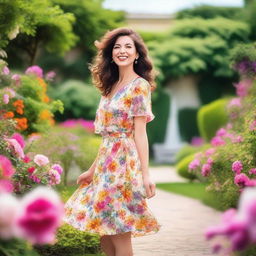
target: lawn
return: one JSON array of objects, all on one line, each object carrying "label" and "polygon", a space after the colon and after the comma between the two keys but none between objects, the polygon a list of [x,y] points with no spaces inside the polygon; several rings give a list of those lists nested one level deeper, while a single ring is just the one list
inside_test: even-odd
[{"label": "lawn", "polygon": [[180,183],[182,182],[178,183],[160,183],[156,184],[156,187],[163,190],[174,193],[189,197],[200,200],[201,201],[205,204],[217,210],[221,210],[219,207],[216,196],[212,193],[205,190],[205,189],[208,184],[205,184],[196,182]]}]

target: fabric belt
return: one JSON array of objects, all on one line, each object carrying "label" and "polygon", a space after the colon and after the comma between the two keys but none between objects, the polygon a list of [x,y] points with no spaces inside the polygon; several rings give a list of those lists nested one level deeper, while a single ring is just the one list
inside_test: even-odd
[{"label": "fabric belt", "polygon": [[133,137],[133,133],[131,132],[109,132],[103,131],[101,134],[103,138],[112,138],[110,137],[117,138],[131,138]]}]

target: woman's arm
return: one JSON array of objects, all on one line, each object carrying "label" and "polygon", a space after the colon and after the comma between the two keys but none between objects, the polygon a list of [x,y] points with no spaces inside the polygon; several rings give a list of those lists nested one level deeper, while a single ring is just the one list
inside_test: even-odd
[{"label": "woman's arm", "polygon": [[134,138],[138,154],[140,159],[142,172],[143,180],[144,185],[146,190],[147,196],[149,198],[153,197],[155,194],[155,184],[151,182],[150,178],[149,167],[148,169],[149,155],[149,150],[147,134],[146,129],[146,117],[144,116],[138,116],[134,117],[134,126],[135,124]]}]

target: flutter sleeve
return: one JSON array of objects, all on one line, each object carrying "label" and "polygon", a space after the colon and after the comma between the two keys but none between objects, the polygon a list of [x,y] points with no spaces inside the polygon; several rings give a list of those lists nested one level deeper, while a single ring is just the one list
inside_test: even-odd
[{"label": "flutter sleeve", "polygon": [[147,117],[146,121],[147,123],[151,121],[155,118],[154,114],[152,113],[151,92],[151,90],[150,85],[147,80],[141,78],[136,81],[132,88],[131,95],[132,99],[129,114],[131,116],[145,116]]}]

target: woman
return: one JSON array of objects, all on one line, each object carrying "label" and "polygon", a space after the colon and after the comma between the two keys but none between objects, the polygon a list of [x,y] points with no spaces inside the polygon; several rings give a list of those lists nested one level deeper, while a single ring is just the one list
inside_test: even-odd
[{"label": "woman", "polygon": [[152,70],[152,65],[147,55],[147,49],[140,36],[130,28],[119,28],[106,33],[100,42],[96,43],[98,53],[91,68],[95,85],[100,91],[102,96],[97,110],[94,124],[96,133],[100,133],[103,139],[96,158],[90,169],[79,176],[77,182],[80,186],[66,203],[65,208],[65,221],[76,228],[86,231],[100,234],[101,247],[107,256],[133,256],[131,241],[131,236],[135,237],[155,233],[159,230],[161,226],[147,206],[146,199],[155,196],[155,184],[151,181],[148,169],[148,142],[146,130],[146,123],[154,120],[154,115],[151,110],[151,91],[155,88]]}]

